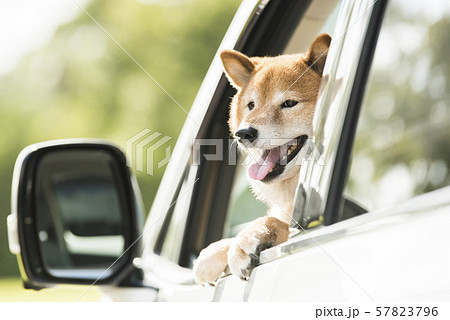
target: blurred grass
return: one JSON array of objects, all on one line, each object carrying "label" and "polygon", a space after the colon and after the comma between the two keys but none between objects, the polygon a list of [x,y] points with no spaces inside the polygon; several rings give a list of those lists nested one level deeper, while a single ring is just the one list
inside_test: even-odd
[{"label": "blurred grass", "polygon": [[[43,289],[39,291],[24,289],[20,278],[0,278],[0,302],[75,302],[78,298],[89,287],[85,286],[65,285],[60,285],[53,288]],[[91,287],[82,297],[81,301],[88,302],[99,301],[101,297],[100,291],[95,287]]]}]

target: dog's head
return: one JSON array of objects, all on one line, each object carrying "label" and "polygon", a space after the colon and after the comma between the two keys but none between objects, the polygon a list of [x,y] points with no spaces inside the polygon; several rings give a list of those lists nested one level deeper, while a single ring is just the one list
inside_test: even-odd
[{"label": "dog's head", "polygon": [[250,178],[268,183],[288,179],[297,174],[301,163],[300,157],[304,156],[305,152],[299,153],[312,133],[312,122],[321,82],[323,69],[331,39],[328,34],[321,34],[313,42],[308,52],[295,55],[283,55],[275,57],[254,57],[250,58],[236,51],[224,50],[220,55],[228,80],[238,90],[231,103],[229,122],[231,134],[236,138],[241,148],[247,151],[253,160],[248,170]]}]

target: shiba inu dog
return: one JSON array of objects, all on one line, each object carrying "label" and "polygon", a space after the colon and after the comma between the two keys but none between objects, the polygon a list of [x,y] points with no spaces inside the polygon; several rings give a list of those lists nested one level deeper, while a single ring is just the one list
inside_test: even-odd
[{"label": "shiba inu dog", "polygon": [[211,244],[201,252],[194,264],[194,276],[197,283],[206,284],[213,284],[223,272],[228,271],[246,281],[259,259],[259,253],[265,249],[288,240],[293,203],[298,180],[301,161],[307,151],[301,149],[312,134],[312,122],[322,78],[323,70],[331,40],[328,34],[321,34],[313,41],[308,52],[301,54],[272,57],[248,57],[241,53],[229,50],[222,51],[220,55],[226,75],[232,86],[238,89],[230,104],[229,125],[232,136],[236,139],[240,148],[254,160],[248,167],[248,178],[253,191],[257,197],[269,206],[268,215],[252,222],[234,238],[224,239]]}]

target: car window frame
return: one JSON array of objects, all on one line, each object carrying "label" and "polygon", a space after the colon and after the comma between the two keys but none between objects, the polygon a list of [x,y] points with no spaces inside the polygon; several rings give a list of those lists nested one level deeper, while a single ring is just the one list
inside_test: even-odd
[{"label": "car window frame", "polygon": [[[202,248],[222,238],[229,197],[235,170],[235,166],[226,164],[225,162],[206,161],[202,158],[197,175],[200,180],[194,185],[183,236],[178,265],[185,268],[191,268],[193,261]],[[294,0],[279,2],[273,1],[269,2],[261,1],[256,7],[246,26],[233,48],[250,56],[257,55],[276,55],[282,53],[302,17],[312,0],[302,3]],[[224,105],[229,105],[230,99],[234,94],[234,90],[229,84],[227,80],[223,74],[218,83],[197,134],[197,139],[212,138],[223,139],[225,146],[229,138],[228,130],[217,132],[217,121],[223,122],[228,113]],[[292,23],[283,22],[277,29],[270,24],[271,18],[282,15],[287,15],[286,19]],[[345,152],[350,146],[344,145],[339,147],[339,158],[337,162],[341,167],[346,165]],[[211,193],[204,192],[212,187],[211,181],[218,177],[226,177],[220,187],[216,186],[211,200]],[[382,12],[388,0],[376,0],[371,16],[371,20],[376,12]],[[344,185],[344,179],[338,177],[334,185],[329,187],[333,192]],[[153,237],[157,239],[152,242],[152,254],[155,243],[161,248],[161,240],[164,234],[158,232]],[[205,148],[200,155],[213,153],[210,148]],[[168,230],[162,225],[167,225],[167,221],[161,221],[159,230]],[[371,28],[374,35],[378,34],[376,24]],[[335,203],[340,199],[329,198],[326,202]],[[357,95],[352,102],[356,107],[358,103]],[[331,216],[329,221],[338,221],[337,217]],[[210,205],[210,209],[205,209],[205,203]],[[359,62],[366,68],[367,62]],[[358,72],[362,72],[362,66],[358,66]],[[216,210],[210,210],[212,204]],[[226,152],[223,158],[228,159]],[[276,36],[279,32],[283,36]],[[186,167],[180,169],[184,172]],[[221,192],[217,192],[219,188]]]},{"label": "car window frame", "polygon": [[340,140],[336,155],[336,160],[329,189],[329,193],[324,212],[325,225],[336,223],[341,219],[343,212],[343,194],[350,170],[350,159],[353,148],[357,126],[368,80],[377,45],[378,39],[388,3],[388,0],[377,0],[374,6],[367,30],[358,65],[351,94]]},{"label": "car window frame", "polygon": [[[228,128],[219,132],[213,132],[218,128],[214,124],[219,120],[226,124],[227,110],[224,106],[228,106],[235,91],[229,84],[220,65],[220,78],[216,75],[220,64],[219,57],[217,53],[197,95],[189,115],[192,120],[197,120],[200,126],[195,126],[187,120],[177,142],[170,162],[167,167],[148,217],[145,223],[143,238],[144,250],[142,258],[144,265],[146,260],[150,261],[157,256],[155,249],[160,249],[167,230],[168,221],[160,217],[163,212],[168,212],[176,195],[177,188],[185,173],[192,164],[192,154],[193,136],[197,139],[214,138],[228,140],[229,136]],[[222,191],[231,188],[235,166],[223,165],[224,162],[211,161],[207,162],[202,160],[204,154],[208,154],[209,149],[205,148],[201,153],[196,182],[193,186],[192,197],[186,213],[187,217],[184,233],[180,240],[182,244],[178,266],[191,268],[193,260],[203,248],[212,242],[222,238],[228,203],[229,192]],[[272,55],[281,54],[295,28],[312,0],[299,2],[295,0],[275,1],[260,0],[253,2],[243,2],[237,12],[223,41],[218,50],[231,47],[248,55]],[[227,177],[227,181],[223,184],[221,193],[214,192],[215,199],[207,203],[214,203],[217,210],[212,211],[202,210],[197,205],[205,203],[205,190],[208,183],[204,177],[211,178],[214,171],[219,172],[221,177]],[[206,212],[207,216],[206,224],[202,222],[201,214]],[[248,15],[249,6],[253,6],[252,12]],[[276,27],[270,21],[278,22]],[[233,39],[238,31],[237,40]],[[281,20],[274,17],[284,17]]]}]

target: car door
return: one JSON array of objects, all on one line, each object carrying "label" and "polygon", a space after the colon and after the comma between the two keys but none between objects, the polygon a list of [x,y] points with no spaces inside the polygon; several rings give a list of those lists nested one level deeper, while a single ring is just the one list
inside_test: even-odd
[{"label": "car door", "polygon": [[[300,183],[298,188],[291,226],[299,228],[301,232],[286,243],[262,252],[260,261],[261,265],[254,270],[249,283],[243,283],[234,277],[227,277],[220,282],[215,298],[221,301],[237,300],[252,301],[268,301],[277,300],[284,301],[315,300],[319,298],[341,300],[340,291],[326,289],[327,295],[323,291],[327,286],[321,271],[331,271],[330,278],[339,273],[339,266],[334,259],[323,247],[322,242],[327,241],[330,233],[335,237],[341,231],[331,232],[341,217],[337,211],[328,208],[352,207],[351,216],[361,215],[365,211],[350,201],[345,201],[337,189],[342,186],[344,178],[338,175],[346,166],[348,159],[347,151],[351,148],[352,136],[351,127],[356,126],[357,116],[367,75],[385,8],[386,2],[362,1],[343,1],[336,7],[338,11],[324,73],[322,87],[317,106],[314,122],[314,146],[302,165]],[[298,288],[307,286],[312,293],[299,292]]]},{"label": "car door", "polygon": [[[158,194],[145,229],[145,251],[141,261],[148,283],[159,288],[158,299],[164,301],[187,300],[220,301],[355,300],[370,301],[389,296],[384,289],[392,277],[384,277],[377,269],[381,264],[388,266],[382,271],[396,276],[399,290],[391,289],[392,297],[406,298],[432,291],[429,287],[417,292],[404,285],[412,275],[396,271],[406,267],[401,262],[404,257],[417,255],[413,248],[408,249],[408,243],[415,243],[413,236],[424,219],[412,219],[412,213],[433,211],[429,207],[442,208],[431,215],[434,222],[443,221],[443,227],[436,231],[440,236],[448,221],[445,217],[448,188],[394,205],[394,210],[382,206],[377,210],[355,201],[348,189],[352,182],[350,165],[354,156],[352,152],[355,135],[358,144],[357,126],[362,103],[366,95],[366,84],[375,51],[382,52],[382,47],[377,47],[377,41],[386,6],[389,12],[385,34],[390,32],[389,25],[398,18],[395,14],[396,6],[407,7],[394,1],[392,6],[385,1],[348,1],[335,2],[315,1],[300,4],[291,2],[262,2],[254,7],[242,5],[233,24],[222,48],[234,48],[250,55],[271,55],[303,51],[315,35],[326,30],[333,36],[314,123],[315,151],[302,167],[293,218],[301,232],[286,243],[262,252],[260,264],[253,272],[249,282],[243,282],[232,276],[224,276],[215,288],[198,286],[193,283],[191,270],[193,261],[201,249],[220,238],[236,234],[246,222],[264,214],[264,208],[254,200],[242,180],[243,174],[233,158],[234,153],[226,125],[228,98],[234,93],[221,73],[220,65],[216,57],[191,113],[201,122],[201,127],[185,126]],[[216,155],[217,144],[195,144],[194,139],[215,139],[223,149],[222,160],[208,161],[207,156]],[[398,251],[388,251],[397,237],[404,238],[399,244]],[[436,259],[438,252],[419,252],[430,259]],[[416,271],[429,273],[430,265],[422,264]],[[238,37],[236,24],[245,29]],[[438,241],[448,243],[448,237],[441,236]],[[440,261],[443,268],[448,268],[448,261]],[[189,159],[201,159],[198,163]]]}]

